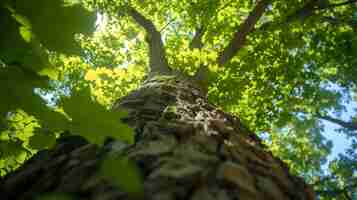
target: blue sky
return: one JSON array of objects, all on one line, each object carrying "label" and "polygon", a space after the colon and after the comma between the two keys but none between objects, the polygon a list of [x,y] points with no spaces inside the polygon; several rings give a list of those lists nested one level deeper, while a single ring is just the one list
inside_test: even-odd
[{"label": "blue sky", "polygon": [[[340,126],[334,123],[329,122],[325,120],[322,120],[322,122],[325,127],[323,134],[326,138],[327,139],[332,141],[333,142],[333,146],[332,151],[328,158],[329,161],[337,157],[339,153],[344,153],[351,143],[344,133],[338,132],[336,129],[342,128]],[[346,102],[346,100],[344,104],[346,108],[346,110],[340,115],[342,116],[337,116],[330,113],[332,116],[345,121],[350,121],[351,116],[356,116],[357,104],[355,101]]]}]

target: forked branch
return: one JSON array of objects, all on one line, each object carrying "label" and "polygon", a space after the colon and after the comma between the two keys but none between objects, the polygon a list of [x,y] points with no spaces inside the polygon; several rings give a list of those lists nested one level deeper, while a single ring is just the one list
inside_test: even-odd
[{"label": "forked branch", "polygon": [[170,73],[170,70],[166,57],[164,45],[161,39],[161,35],[154,25],[150,20],[146,18],[134,8],[132,7],[128,7],[128,14],[141,26],[146,30],[147,34],[147,40],[149,47],[149,64],[150,70],[149,75],[154,73],[157,74],[166,74]]},{"label": "forked branch", "polygon": [[233,56],[244,46],[244,42],[245,42],[248,34],[253,30],[255,25],[263,14],[269,4],[269,0],[258,0],[256,5],[245,20],[239,27],[237,32],[235,32],[233,38],[220,54],[217,60],[218,65],[222,66],[223,65],[232,59]]}]

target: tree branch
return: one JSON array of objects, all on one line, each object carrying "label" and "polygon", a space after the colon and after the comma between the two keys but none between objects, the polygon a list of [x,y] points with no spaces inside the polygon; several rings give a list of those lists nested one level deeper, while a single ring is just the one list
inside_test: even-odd
[{"label": "tree branch", "polygon": [[[314,15],[316,11],[320,11],[330,9],[336,8],[336,7],[348,5],[357,2],[357,0],[351,0],[340,3],[332,4],[328,4],[323,0],[309,0],[305,5],[283,19],[279,21],[275,22],[267,22],[260,27],[259,30],[261,31],[265,31],[270,28],[272,27],[281,26],[287,25],[293,21],[298,20],[302,20],[302,21],[308,17],[312,16]],[[324,18],[322,18],[323,20],[327,21],[329,21]]]},{"label": "tree branch", "polygon": [[330,116],[326,115],[317,114],[317,117],[324,120],[337,124],[343,127],[344,128],[354,131],[357,131],[357,123],[353,122],[348,122],[338,119],[334,118]]},{"label": "tree branch", "polygon": [[255,25],[263,14],[269,4],[269,0],[259,0],[254,8],[244,22],[239,26],[238,31],[234,33],[233,39],[231,40],[227,46],[221,53],[217,59],[217,63],[221,66],[231,60],[231,59],[243,46],[247,36],[254,28]]},{"label": "tree branch", "polygon": [[[199,85],[205,94],[207,94],[208,90],[208,68],[207,66],[200,63],[200,65],[198,69],[194,75],[193,78]],[[191,50],[196,49],[202,50],[200,49],[202,49],[204,45],[202,41],[202,37],[203,37],[206,30],[204,26],[200,26],[202,27],[198,28],[190,44],[190,48]]]},{"label": "tree branch", "polygon": [[157,30],[152,22],[146,18],[135,9],[132,7],[128,7],[128,14],[141,26],[146,30],[147,34],[147,41],[149,45],[149,57],[150,61],[149,68],[150,66],[149,76],[154,73],[161,74],[167,74],[171,71],[168,65],[168,63],[166,57],[164,46],[162,41],[160,32]]},{"label": "tree branch", "polygon": [[308,17],[314,14],[315,11],[319,11],[328,9],[332,9],[338,7],[343,6],[357,2],[357,0],[350,0],[345,2],[332,4],[327,3],[325,0],[312,0],[308,2],[303,6],[303,7],[299,9],[293,14],[288,17],[288,22],[290,18],[291,19],[298,18],[298,17],[303,18]]},{"label": "tree branch", "polygon": [[202,25],[202,27],[198,28],[190,44],[190,49],[196,49],[194,48],[201,49],[203,47],[202,38],[203,37],[205,32],[205,29]]},{"label": "tree branch", "polygon": [[326,9],[333,8],[346,5],[350,4],[357,3],[357,0],[347,0],[349,1],[341,2],[342,3],[329,4],[325,7],[321,7],[322,9]]},{"label": "tree branch", "polygon": [[303,7],[296,12],[295,13],[295,14],[287,18],[296,18],[298,17],[303,18],[308,17],[314,14],[315,11],[319,11],[328,9],[332,9],[338,7],[348,5],[357,2],[357,0],[351,0],[339,3],[331,4],[328,3],[324,0],[312,0],[308,2],[307,2],[304,7]]},{"label": "tree branch", "polygon": [[287,19],[285,23],[290,23],[290,22],[295,20],[296,19],[302,19],[302,20],[314,14],[315,10],[320,10],[324,9],[321,7],[327,7],[321,3],[320,0],[311,0],[306,3],[305,3],[303,7],[298,9],[292,14],[289,15],[285,18]]},{"label": "tree branch", "polygon": [[325,16],[327,17],[322,17],[321,20],[325,21],[333,25],[339,25],[344,24],[349,26],[353,29],[356,29],[357,27],[357,23],[352,20],[345,20],[333,17]]}]

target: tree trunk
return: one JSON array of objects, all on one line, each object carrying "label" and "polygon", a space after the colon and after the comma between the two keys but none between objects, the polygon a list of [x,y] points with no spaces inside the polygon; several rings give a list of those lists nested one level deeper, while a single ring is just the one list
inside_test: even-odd
[{"label": "tree trunk", "polygon": [[[136,130],[136,143],[131,146],[117,150],[136,163],[141,171],[144,181],[144,199],[171,200],[175,199],[210,200],[226,200],[230,199],[243,200],[254,199],[279,200],[283,199],[310,200],[314,199],[314,195],[310,187],[306,185],[302,179],[290,174],[286,165],[280,160],[274,157],[255,135],[245,128],[236,117],[223,112],[208,102],[205,96],[190,80],[182,78],[165,76],[158,76],[145,81],[140,88],[121,100],[114,108],[120,107],[129,110],[129,116],[123,120]],[[114,152],[114,142],[110,142],[101,147],[78,140],[67,139],[57,144],[53,150],[42,151],[31,159],[22,167],[2,180],[0,186],[1,199],[32,199],[39,194],[49,192],[63,192],[75,194],[78,199],[127,199],[131,198],[124,191],[105,180],[93,181],[94,176],[103,157],[109,151]]]}]

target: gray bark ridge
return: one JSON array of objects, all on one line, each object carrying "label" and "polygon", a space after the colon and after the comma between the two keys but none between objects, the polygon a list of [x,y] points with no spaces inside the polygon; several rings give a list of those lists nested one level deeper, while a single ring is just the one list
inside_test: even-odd
[{"label": "gray bark ridge", "polygon": [[109,180],[99,180],[93,181],[100,162],[103,158],[103,152],[118,153],[127,157],[137,165],[142,173],[144,183],[144,195],[137,199],[168,200],[174,199],[207,200],[214,199],[223,200],[236,199],[245,200],[249,199],[274,200],[286,199],[299,200],[314,200],[314,194],[310,188],[302,179],[290,174],[286,165],[280,160],[272,155],[256,136],[241,124],[238,118],[221,111],[207,101],[203,93],[188,80],[170,76],[164,77],[160,76],[146,80],[140,88],[118,102],[112,109],[123,108],[129,110],[129,116],[123,120],[136,130],[136,141],[134,145],[116,150],[107,144],[101,147],[83,142],[75,142],[71,139],[58,144],[54,150],[40,152],[20,169],[2,180],[0,188],[2,199],[31,199],[42,192],[63,192],[73,194],[79,199],[131,199],[126,192],[116,187]]}]

